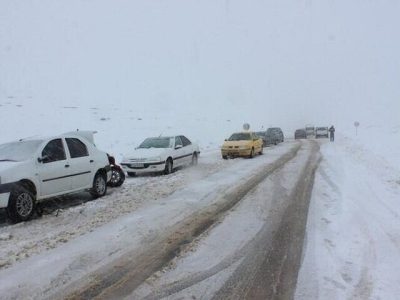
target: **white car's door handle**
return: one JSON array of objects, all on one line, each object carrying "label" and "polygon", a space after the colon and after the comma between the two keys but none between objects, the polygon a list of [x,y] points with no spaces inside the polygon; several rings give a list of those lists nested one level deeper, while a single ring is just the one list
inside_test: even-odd
[{"label": "white car's door handle", "polygon": [[66,163],[65,168],[69,168],[70,166],[71,165],[67,164]]},{"label": "white car's door handle", "polygon": [[95,160],[90,160],[90,163],[93,163],[94,161]]}]

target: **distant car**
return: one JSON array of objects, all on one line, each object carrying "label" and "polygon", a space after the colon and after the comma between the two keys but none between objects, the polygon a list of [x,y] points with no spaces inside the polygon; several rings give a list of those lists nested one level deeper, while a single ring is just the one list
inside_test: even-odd
[{"label": "distant car", "polygon": [[130,176],[134,176],[138,174],[158,172],[162,172],[165,174],[171,174],[176,167],[192,164],[193,165],[197,165],[198,159],[200,152],[198,145],[193,143],[183,135],[178,136],[158,137],[153,137],[145,139],[133,152],[124,157],[121,164],[124,170]]},{"label": "distant car", "polygon": [[107,154],[95,147],[93,140],[93,132],[85,131],[78,131],[48,138],[26,139],[0,145],[0,208],[6,208],[9,217],[13,222],[26,221],[32,217],[37,203],[48,198],[85,190],[89,190],[94,198],[105,196],[107,189],[107,183],[111,177],[111,171]]},{"label": "distant car", "polygon": [[328,127],[318,127],[317,126],[316,131],[315,137],[318,138],[328,138],[329,136],[329,132]]},{"label": "distant car", "polygon": [[315,127],[313,126],[306,126],[306,128],[305,129],[307,138],[310,137],[314,137],[315,135]]},{"label": "distant car", "polygon": [[295,131],[295,139],[306,139],[307,137],[307,135],[306,130],[303,129],[299,129]]},{"label": "distant car", "polygon": [[273,144],[276,145],[284,141],[284,136],[282,131],[281,128],[275,127],[271,128],[268,128],[266,132],[266,137],[267,145]]},{"label": "distant car", "polygon": [[255,154],[263,154],[263,140],[253,132],[249,131],[244,132],[238,132],[231,135],[229,139],[225,140],[222,146],[221,151],[222,156],[225,160],[229,157],[246,157],[253,158]]},{"label": "distant car", "polygon": [[263,146],[265,147],[269,144],[267,144],[266,131],[258,131],[260,132],[255,132],[256,135],[261,138],[263,142]]}]

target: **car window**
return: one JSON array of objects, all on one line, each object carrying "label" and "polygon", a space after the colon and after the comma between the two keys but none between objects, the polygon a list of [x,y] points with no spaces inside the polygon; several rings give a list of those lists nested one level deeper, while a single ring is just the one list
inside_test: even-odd
[{"label": "car window", "polygon": [[178,135],[175,139],[175,147],[179,145],[183,146],[182,142],[179,136]]},{"label": "car window", "polygon": [[191,143],[189,139],[184,136],[180,136],[182,142],[184,147],[189,146],[187,145],[191,145]]},{"label": "car window", "polygon": [[250,133],[236,133],[232,134],[230,138],[227,140],[232,141],[238,141],[247,140],[251,140],[252,138]]},{"label": "car window", "polygon": [[89,156],[88,150],[85,144],[80,140],[76,138],[66,138],[66,142],[71,156],[71,158],[77,158],[82,157]]},{"label": "car window", "polygon": [[63,160],[67,159],[66,158],[65,150],[63,144],[62,139],[54,139],[48,143],[42,151],[43,163],[48,163]]},{"label": "car window", "polygon": [[138,148],[143,148],[147,149],[152,148],[171,148],[172,146],[173,140],[169,137],[159,137],[157,138],[148,138],[142,142]]},{"label": "car window", "polygon": [[260,137],[262,137],[266,135],[266,133],[264,132],[256,132],[256,135]]},{"label": "car window", "polygon": [[21,141],[8,143],[0,145],[0,161],[23,161],[28,159],[32,157],[34,153],[37,153],[39,147],[44,140],[31,140],[29,141]]}]

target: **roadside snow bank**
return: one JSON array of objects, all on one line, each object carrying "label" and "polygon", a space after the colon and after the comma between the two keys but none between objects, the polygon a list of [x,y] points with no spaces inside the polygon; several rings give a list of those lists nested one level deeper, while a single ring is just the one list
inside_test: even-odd
[{"label": "roadside snow bank", "polygon": [[380,153],[384,156],[377,156],[367,149],[376,146],[345,138],[340,138],[334,143],[325,142],[321,149],[323,160],[317,172],[310,207],[307,229],[307,240],[304,259],[297,283],[296,299],[397,299],[400,294],[400,231],[400,177],[399,167],[391,163],[397,159],[390,154],[399,150],[399,140],[390,142],[397,145],[397,150],[386,149]]}]

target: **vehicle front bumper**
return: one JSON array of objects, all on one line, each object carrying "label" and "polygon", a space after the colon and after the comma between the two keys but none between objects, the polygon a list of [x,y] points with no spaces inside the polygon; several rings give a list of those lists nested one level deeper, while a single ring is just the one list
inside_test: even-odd
[{"label": "vehicle front bumper", "polygon": [[221,152],[222,156],[234,157],[238,157],[249,156],[251,153],[251,149],[221,149]]},{"label": "vehicle front bumper", "polygon": [[127,162],[125,163],[121,163],[121,165],[124,171],[127,172],[137,173],[138,174],[145,173],[160,172],[165,170],[165,161],[162,161],[158,162],[148,162],[140,163],[140,165],[136,163],[131,163]]}]

